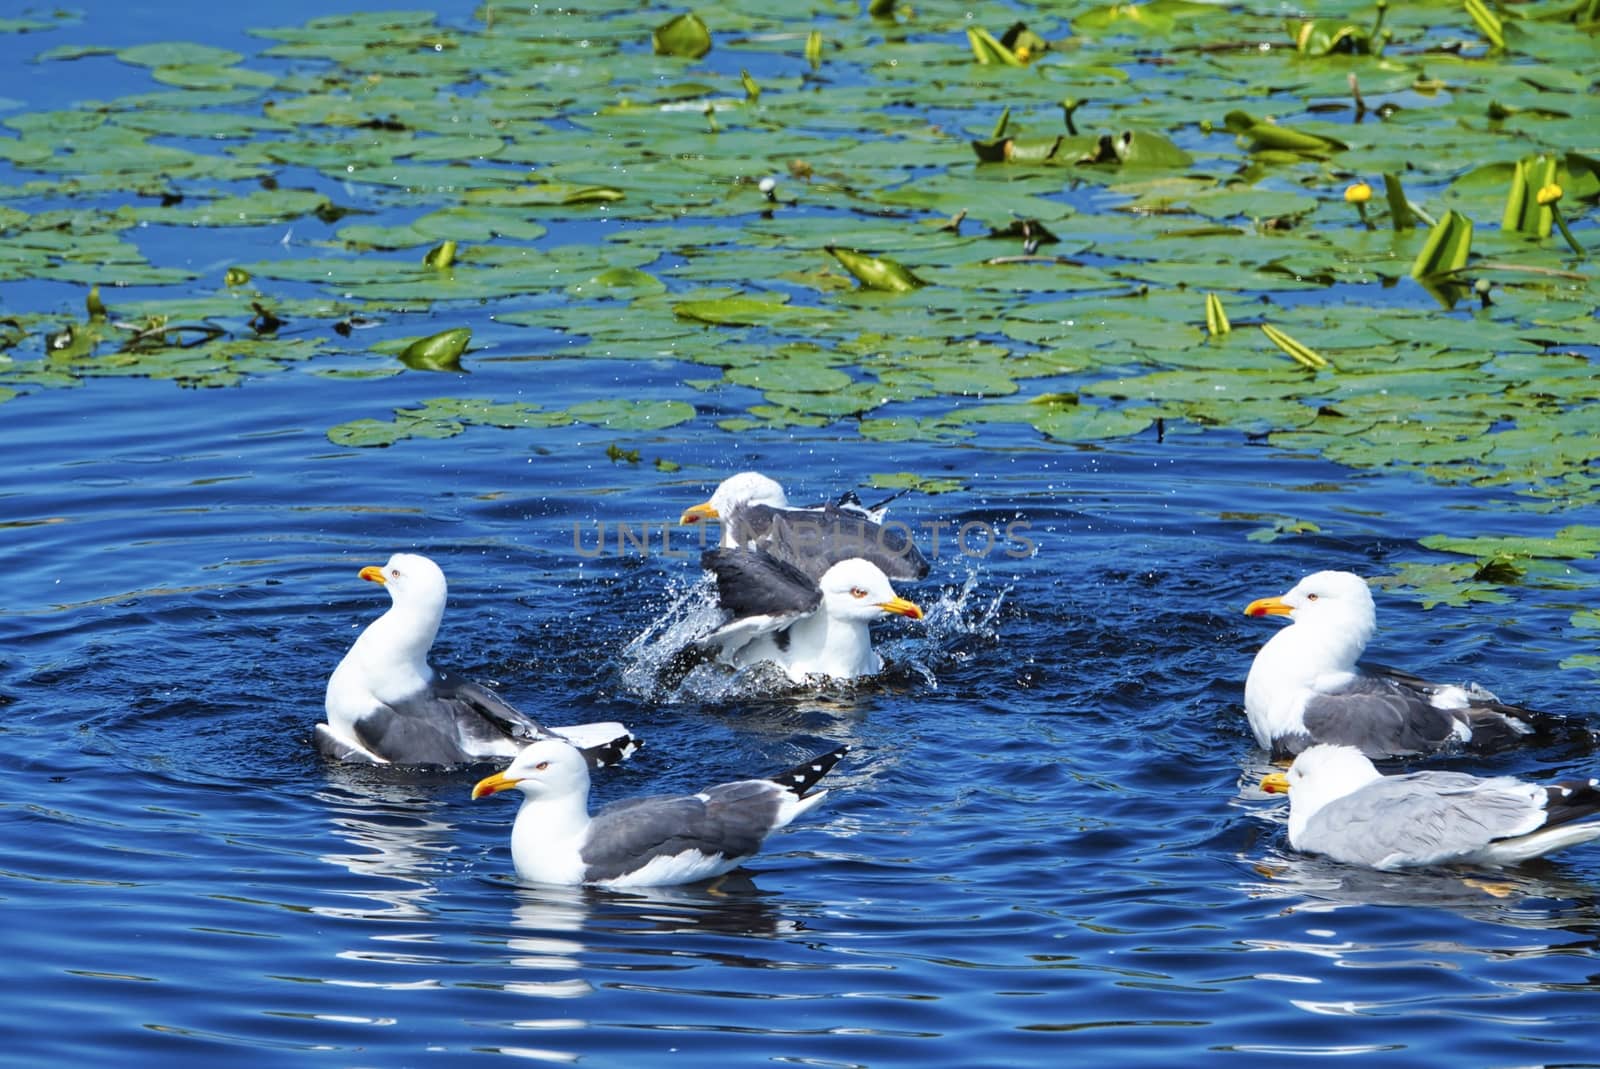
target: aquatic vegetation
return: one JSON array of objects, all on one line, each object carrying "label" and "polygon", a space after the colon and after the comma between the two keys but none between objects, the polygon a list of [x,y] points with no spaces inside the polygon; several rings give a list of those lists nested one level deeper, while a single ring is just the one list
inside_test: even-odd
[{"label": "aquatic vegetation", "polygon": [[[74,63],[117,63],[149,73],[149,90],[50,112],[10,113],[0,145],[11,183],[0,186],[0,280],[51,284],[52,303],[11,309],[0,338],[0,403],[103,375],[142,375],[211,388],[296,369],[357,390],[374,378],[467,373],[484,354],[559,347],[561,359],[667,364],[641,394],[552,411],[518,397],[421,397],[328,430],[336,446],[369,448],[493,427],[551,436],[576,420],[637,434],[679,425],[743,435],[814,426],[878,441],[971,441],[985,425],[1022,426],[1049,442],[1101,442],[1160,429],[1244,433],[1356,468],[1403,469],[1425,480],[1504,487],[1507,501],[1549,512],[1600,501],[1587,428],[1596,393],[1595,287],[1580,257],[1600,190],[1592,133],[1593,37],[1571,4],[1433,6],[1323,5],[1309,22],[1178,0],[1100,7],[1069,19],[1040,7],[1002,33],[971,25],[959,4],[872,5],[865,16],[720,11],[675,17],[608,0],[580,12],[485,7],[474,21],[409,10],[333,16],[259,31],[255,55],[177,41],[117,49],[85,25],[37,58],[46,75],[68,76]],[[172,235],[216,232],[216,263],[175,255]],[[66,311],[60,289],[91,293],[83,318]]]}]

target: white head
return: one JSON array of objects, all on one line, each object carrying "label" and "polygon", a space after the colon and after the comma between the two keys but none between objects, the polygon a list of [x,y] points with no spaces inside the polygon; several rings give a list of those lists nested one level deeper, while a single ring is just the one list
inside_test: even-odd
[{"label": "white head", "polygon": [[875,565],[864,559],[852,558],[832,565],[819,580],[825,614],[834,619],[866,622],[887,613],[901,615],[914,619],[922,619],[924,613],[915,603],[897,596],[885,574]]},{"label": "white head", "polygon": [[1373,764],[1357,747],[1329,744],[1319,744],[1307,748],[1297,756],[1287,773],[1270,775],[1262,780],[1262,789],[1272,793],[1288,792],[1290,800],[1289,832],[1292,844],[1314,814],[1328,804],[1353,792],[1382,776]]},{"label": "white head", "polygon": [[1321,571],[1305,577],[1283,596],[1258,599],[1250,603],[1244,611],[1249,616],[1288,615],[1294,624],[1332,633],[1345,638],[1345,645],[1354,647],[1350,661],[1359,656],[1375,629],[1375,609],[1370,589],[1364,579],[1352,573],[1341,571]]},{"label": "white head", "polygon": [[360,578],[382,584],[390,595],[396,610],[424,621],[432,618],[435,627],[442,616],[447,596],[447,584],[443,572],[431,559],[417,554],[396,553],[382,567],[368,566],[359,571]]},{"label": "white head", "polygon": [[729,477],[721,482],[708,501],[688,508],[680,518],[680,523],[688,524],[707,519],[727,519],[738,509],[752,505],[765,505],[775,508],[788,508],[788,502],[782,487],[774,480],[758,472],[746,471]]},{"label": "white head", "polygon": [[480,780],[473,788],[472,798],[476,799],[511,788],[520,789],[529,800],[573,797],[586,799],[590,785],[588,762],[581,752],[562,739],[543,739],[526,746],[505,770]]}]

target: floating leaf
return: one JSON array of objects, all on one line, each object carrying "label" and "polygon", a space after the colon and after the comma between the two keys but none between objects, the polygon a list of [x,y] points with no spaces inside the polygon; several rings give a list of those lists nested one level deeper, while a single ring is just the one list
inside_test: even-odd
[{"label": "floating leaf", "polygon": [[892,473],[873,473],[868,476],[868,484],[875,489],[908,490],[929,495],[958,492],[966,488],[967,482],[962,478],[943,476],[923,476],[908,472],[896,472]]},{"label": "floating leaf", "polygon": [[1320,154],[1348,149],[1347,144],[1335,138],[1258,120],[1242,111],[1234,110],[1225,116],[1225,126],[1246,142],[1252,151],[1284,151],[1297,153]]},{"label": "floating leaf", "polygon": [[824,249],[837,260],[864,288],[903,293],[911,292],[928,284],[895,260],[873,256],[859,251],[828,244]]},{"label": "floating leaf", "polygon": [[678,317],[716,325],[753,325],[803,322],[830,317],[826,310],[805,306],[789,306],[787,294],[776,294],[771,296],[755,297],[742,295],[711,300],[698,300],[679,302],[672,306],[673,313]]},{"label": "floating leaf", "polygon": [[567,409],[565,414],[572,419],[617,430],[635,431],[663,429],[692,420],[697,415],[693,406],[678,400],[644,400],[608,399],[580,403]]},{"label": "floating leaf", "polygon": [[1497,557],[1566,560],[1591,559],[1600,554],[1600,526],[1572,525],[1560,529],[1551,537],[1507,536],[1462,537],[1443,535],[1426,536],[1418,541],[1425,547],[1437,551],[1482,558]]}]

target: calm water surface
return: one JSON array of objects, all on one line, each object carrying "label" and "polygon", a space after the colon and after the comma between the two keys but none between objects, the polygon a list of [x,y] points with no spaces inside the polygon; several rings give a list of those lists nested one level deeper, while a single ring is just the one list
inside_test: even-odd
[{"label": "calm water surface", "polygon": [[[111,378],[19,399],[0,408],[0,822],[6,997],[0,1001],[0,1061],[362,1066],[436,1064],[507,1057],[604,1065],[800,1062],[817,1065],[1271,1064],[1301,1053],[1489,1065],[1594,1064],[1600,850],[1582,850],[1506,874],[1372,875],[1288,852],[1281,804],[1253,790],[1262,767],[1239,708],[1248,661],[1273,625],[1241,616],[1242,605],[1322,566],[1376,573],[1491,495],[1348,471],[1225,436],[1177,432],[1091,449],[1046,444],[1030,429],[993,425],[963,446],[865,443],[848,431],[722,434],[715,394],[695,422],[655,436],[580,427],[540,436],[487,429],[379,450],[340,450],[324,437],[328,426],[452,391],[536,398],[550,405],[675,387],[680,370],[646,364],[479,359],[468,383],[414,372],[378,381],[331,381],[303,368],[211,392]],[[451,577],[451,601],[435,655],[551,721],[625,718],[651,745],[596,786],[596,801],[776,771],[827,744],[853,743],[830,799],[722,888],[628,893],[518,886],[509,874],[510,801],[467,801],[476,772],[408,774],[328,767],[309,745],[327,675],[359,629],[388,603],[355,572],[401,548],[429,552]],[[883,627],[889,672],[853,688],[774,694],[666,676],[660,637],[693,622],[699,600],[694,531],[616,553],[617,526],[668,521],[734,469],[773,473],[801,498],[856,484],[873,472],[947,472],[969,480],[966,491],[903,499],[894,514],[912,524],[1024,524],[1032,554],[940,552],[928,583],[902,589],[929,609],[927,624]],[[1532,705],[1595,714],[1592,680],[1555,665],[1585,648],[1563,633],[1573,604],[1560,590],[1526,588],[1505,604],[1433,609],[1379,594],[1385,659],[1483,683]],[[1571,754],[1527,753],[1460,766],[1543,775],[1593,770]],[[1311,519],[1321,533],[1260,543],[1239,512]],[[1509,515],[1495,529],[1546,531],[1545,519]],[[642,451],[639,465],[607,459],[611,443]]]}]

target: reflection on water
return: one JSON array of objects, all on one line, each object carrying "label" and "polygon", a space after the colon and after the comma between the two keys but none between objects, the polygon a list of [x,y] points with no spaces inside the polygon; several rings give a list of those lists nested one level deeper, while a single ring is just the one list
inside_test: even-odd
[{"label": "reflection on water", "polygon": [[[326,915],[376,920],[421,919],[430,916],[429,899],[435,895],[437,879],[456,850],[455,823],[443,818],[444,804],[415,783],[416,771],[346,767],[327,763],[329,784],[311,797],[324,807],[335,833],[350,845],[349,851],[322,853],[319,858],[359,877],[354,889],[343,889],[336,893],[369,904],[346,907],[319,905],[317,911]],[[426,779],[443,780],[443,774],[430,774]]]}]

